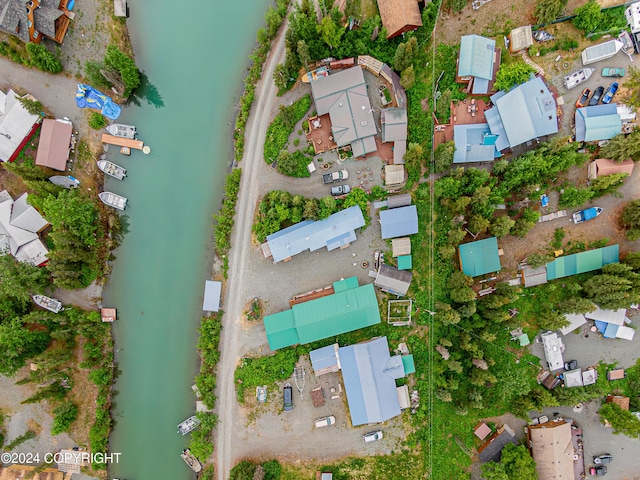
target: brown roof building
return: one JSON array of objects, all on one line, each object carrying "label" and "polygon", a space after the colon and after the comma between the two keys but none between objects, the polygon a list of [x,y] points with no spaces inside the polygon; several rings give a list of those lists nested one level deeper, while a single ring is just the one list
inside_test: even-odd
[{"label": "brown roof building", "polygon": [[572,435],[571,424],[564,421],[552,421],[533,426],[528,426],[528,433],[531,453],[536,463],[536,468],[539,480],[561,480],[574,478],[574,448],[572,442]]},{"label": "brown roof building", "polygon": [[0,29],[11,35],[15,35],[24,42],[40,43],[44,36],[61,44],[71,22],[75,14],[67,9],[68,0],[0,0]]},{"label": "brown roof building", "polygon": [[630,398],[625,396],[613,395],[608,395],[606,398],[606,403],[613,403],[617,405],[623,410],[624,410],[628,411],[630,407]]},{"label": "brown roof building", "polygon": [[36,467],[23,465],[14,464],[4,468],[0,468],[0,480],[21,480],[27,478],[34,480],[63,480],[64,476],[64,473],[52,468],[46,468],[39,472],[34,472]]},{"label": "brown roof building", "polygon": [[414,30],[423,25],[421,16],[417,0],[378,0],[378,6],[383,25],[387,31],[387,38],[392,38],[408,31]]},{"label": "brown roof building", "polygon": [[36,160],[35,164],[61,171],[65,171],[71,143],[72,127],[71,123],[50,119],[44,119],[42,126],[40,140],[37,152]]}]

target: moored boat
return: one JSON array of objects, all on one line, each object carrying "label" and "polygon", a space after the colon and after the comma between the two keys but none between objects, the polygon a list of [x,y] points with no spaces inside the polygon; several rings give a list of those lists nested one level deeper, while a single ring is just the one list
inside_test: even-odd
[{"label": "moored boat", "polygon": [[97,163],[99,169],[104,172],[104,173],[120,180],[123,180],[126,175],[126,169],[112,162],[105,160],[99,160]]},{"label": "moored boat", "polygon": [[62,308],[62,304],[59,300],[42,295],[33,295],[32,297],[35,303],[39,306],[54,313],[58,313]]},{"label": "moored boat", "polygon": [[101,192],[98,196],[103,203],[107,205],[120,210],[124,210],[127,204],[128,200],[127,198],[116,194],[111,192]]},{"label": "moored boat", "polygon": [[195,415],[194,415],[181,422],[178,426],[178,433],[185,435],[193,430],[198,426],[199,426],[200,422]]},{"label": "moored boat", "polygon": [[196,457],[191,453],[189,449],[184,449],[181,454],[181,457],[194,472],[198,473],[202,470],[202,466]]},{"label": "moored boat", "polygon": [[541,42],[549,41],[554,39],[555,37],[551,34],[548,32],[542,30],[538,30],[533,32],[533,38],[538,41]]},{"label": "moored boat", "polygon": [[329,75],[329,71],[326,66],[322,66],[312,71],[308,72],[302,76],[302,82],[309,83],[318,79],[318,78],[325,77]]},{"label": "moored boat", "polygon": [[594,68],[583,68],[579,70],[568,75],[563,78],[563,83],[568,90],[586,81],[591,76],[594,71]]},{"label": "moored boat", "polygon": [[49,181],[54,184],[68,189],[77,188],[80,184],[79,180],[72,176],[63,176],[58,175],[49,177]]},{"label": "moored boat", "polygon": [[132,139],[136,138],[137,131],[136,133],[136,127],[131,125],[121,124],[114,123],[106,127],[106,131],[110,134],[114,136],[122,137]]}]

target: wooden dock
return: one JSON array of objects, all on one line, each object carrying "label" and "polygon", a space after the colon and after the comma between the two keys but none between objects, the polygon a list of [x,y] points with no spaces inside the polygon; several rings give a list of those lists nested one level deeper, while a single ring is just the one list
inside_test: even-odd
[{"label": "wooden dock", "polygon": [[141,150],[143,150],[144,146],[144,142],[138,140],[115,136],[107,134],[102,134],[102,139],[100,140],[104,143]]}]

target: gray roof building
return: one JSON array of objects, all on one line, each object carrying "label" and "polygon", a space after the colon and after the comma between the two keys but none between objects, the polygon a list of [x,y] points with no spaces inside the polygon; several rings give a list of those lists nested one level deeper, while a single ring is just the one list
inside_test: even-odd
[{"label": "gray roof building", "polygon": [[410,286],[412,278],[411,272],[404,270],[399,270],[394,267],[384,264],[382,264],[379,269],[378,273],[374,282],[374,285],[381,288],[381,290],[397,295],[405,296]]},{"label": "gray roof building", "polygon": [[599,104],[601,105],[590,106],[577,109],[575,115],[575,129],[576,141],[593,141],[604,140],[612,138],[620,133],[622,129],[622,122],[616,104]]},{"label": "gray roof building", "polygon": [[375,140],[376,128],[371,106],[367,92],[367,85],[364,78],[362,67],[356,66],[325,77],[322,77],[311,83],[312,93],[318,115],[329,114],[331,121],[334,140],[339,147],[350,144],[355,158],[377,150]]},{"label": "gray roof building", "polygon": [[[26,0],[0,0],[0,29],[11,35],[16,36],[25,43],[32,41],[40,42],[41,34],[61,43],[69,24],[69,18],[65,18],[63,22],[57,22],[65,13],[61,8],[66,8],[67,1],[53,0],[41,0],[34,5]],[[33,40],[30,36],[29,29],[30,20],[29,16],[31,10],[35,29]]]},{"label": "gray roof building", "polygon": [[418,222],[417,209],[415,205],[408,206],[380,211],[380,219],[382,234],[382,239],[401,237],[418,233]]},{"label": "gray roof building", "polygon": [[30,114],[19,101],[19,97],[13,90],[9,90],[6,94],[0,90],[0,161],[11,161],[15,159],[24,143],[34,131],[40,119],[39,115]]},{"label": "gray roof building", "polygon": [[411,205],[412,199],[410,194],[400,194],[398,195],[389,195],[387,198],[387,205],[389,209],[407,206]]},{"label": "gray roof building", "polygon": [[389,142],[407,139],[407,111],[403,108],[388,108],[381,111],[382,137],[382,142]]},{"label": "gray roof building", "polygon": [[334,214],[326,219],[318,221],[306,220],[268,236],[267,243],[275,263],[289,258],[306,250],[313,252],[321,248],[326,247],[328,251],[347,246],[356,239],[355,230],[365,225],[365,221],[360,207],[353,206]]},{"label": "gray roof building", "polygon": [[203,303],[203,310],[211,312],[218,312],[220,305],[221,291],[222,283],[218,281],[213,281],[207,280],[205,283],[205,287]]},{"label": "gray roof building", "polygon": [[36,265],[40,265],[46,262],[48,251],[38,236],[38,232],[44,229],[48,224],[33,207],[26,203],[27,193],[14,202],[6,190],[0,193],[0,250],[11,254],[19,261]]},{"label": "gray roof building", "polygon": [[484,112],[491,133],[498,136],[496,143],[496,149],[500,151],[513,147],[537,138],[558,132],[556,105],[554,98],[541,78],[537,77],[515,87],[507,93],[501,91],[490,97],[495,107]]},{"label": "gray roof building", "polygon": [[515,432],[506,424],[505,424],[480,447],[478,449],[479,458],[482,463],[491,462],[489,461],[499,462],[501,458],[501,453],[505,446],[510,443],[517,445],[518,443],[515,437]]},{"label": "gray roof building", "polygon": [[454,135],[455,149],[453,163],[459,163],[482,162],[492,161],[500,154],[496,150],[497,135],[491,133],[487,123],[477,124],[454,125]]}]

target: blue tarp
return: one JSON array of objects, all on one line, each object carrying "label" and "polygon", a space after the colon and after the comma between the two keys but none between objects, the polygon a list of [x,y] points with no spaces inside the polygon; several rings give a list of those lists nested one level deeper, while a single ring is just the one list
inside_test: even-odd
[{"label": "blue tarp", "polygon": [[67,10],[71,11],[73,9],[75,0],[69,0],[68,4],[67,5]]},{"label": "blue tarp", "polygon": [[549,202],[548,196],[545,194],[544,193],[541,197],[541,206],[544,207],[548,206]]},{"label": "blue tarp", "polygon": [[600,333],[604,334],[606,330],[608,323],[597,320],[595,321],[595,325]]},{"label": "blue tarp", "polygon": [[611,323],[609,323],[603,335],[605,339],[606,338],[616,338],[616,336],[619,326]]},{"label": "blue tarp", "polygon": [[85,84],[77,84],[78,89],[76,93],[76,103],[79,108],[92,108],[100,110],[103,115],[109,119],[116,120],[119,116],[121,112],[121,107],[113,102],[111,99],[102,93],[90,86]]},{"label": "blue tarp", "polygon": [[594,219],[597,215],[597,211],[595,207],[592,207],[587,209],[583,210],[582,215],[583,213],[584,220]]}]

